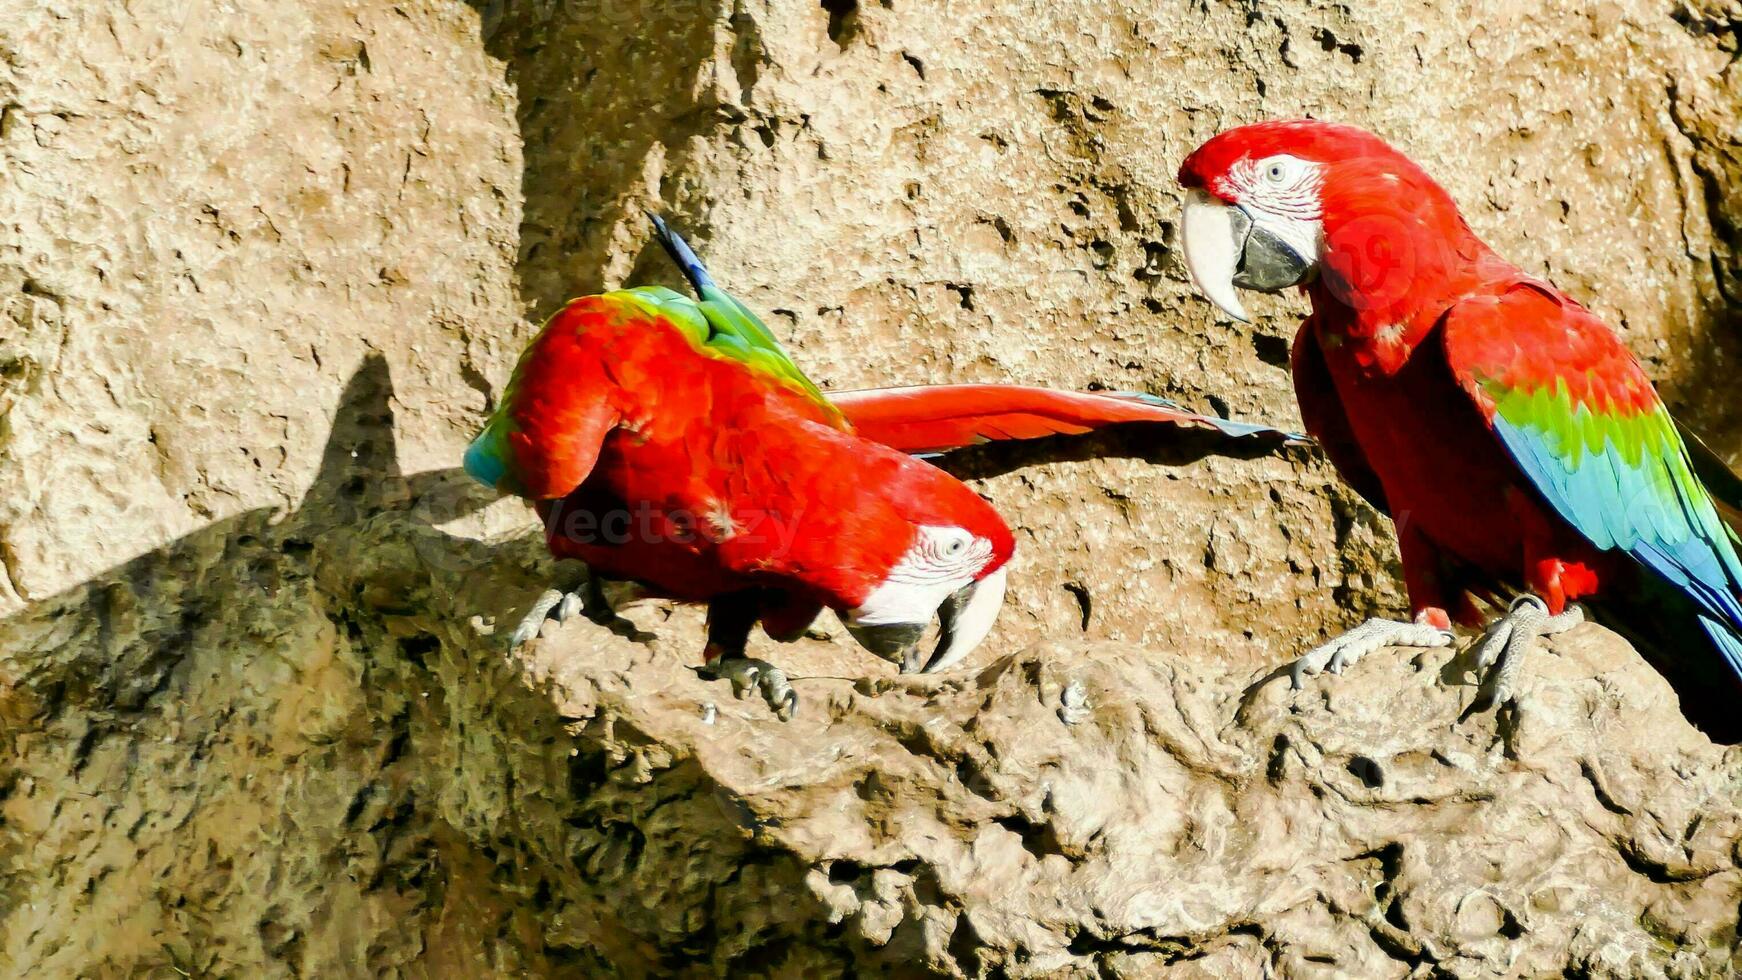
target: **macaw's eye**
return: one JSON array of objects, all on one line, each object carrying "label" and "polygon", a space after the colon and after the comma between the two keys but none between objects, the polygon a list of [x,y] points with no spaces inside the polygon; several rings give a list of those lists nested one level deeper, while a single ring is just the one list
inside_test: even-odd
[{"label": "macaw's eye", "polygon": [[1267,179],[1273,183],[1282,183],[1286,176],[1286,169],[1281,162],[1273,162],[1267,167],[1266,174]]},{"label": "macaw's eye", "polygon": [[945,546],[944,550],[945,554],[951,557],[957,557],[963,554],[967,548],[967,541],[963,539],[957,538],[948,542]]}]

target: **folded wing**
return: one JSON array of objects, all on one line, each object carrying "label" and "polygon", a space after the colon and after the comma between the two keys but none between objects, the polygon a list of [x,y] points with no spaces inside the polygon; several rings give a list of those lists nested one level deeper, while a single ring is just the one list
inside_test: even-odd
[{"label": "folded wing", "polygon": [[1696,603],[1703,626],[1742,678],[1742,546],[1696,459],[1716,478],[1715,456],[1693,454],[1639,364],[1609,328],[1583,309],[1536,284],[1521,284],[1499,295],[1464,300],[1445,317],[1444,351],[1456,378],[1490,420],[1497,437],[1534,489],[1569,523],[1597,548],[1625,552]]}]

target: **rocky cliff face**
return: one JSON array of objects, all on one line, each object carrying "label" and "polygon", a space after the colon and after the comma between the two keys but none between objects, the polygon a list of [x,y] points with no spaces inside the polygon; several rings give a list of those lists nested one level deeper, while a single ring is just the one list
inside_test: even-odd
[{"label": "rocky cliff face", "polygon": [[1742,760],[1688,729],[1666,687],[1614,636],[1584,626],[1533,663],[1519,712],[1463,717],[1473,691],[1448,652],[1388,654],[1297,695],[1266,672],[1328,631],[1400,604],[1387,528],[1310,453],[1225,457],[1213,443],[1133,433],[975,455],[956,462],[1023,532],[1001,630],[960,675],[900,682],[840,639],[769,651],[795,675],[806,710],[787,727],[692,676],[700,616],[648,603],[631,609],[652,645],[572,624],[510,659],[499,635],[551,575],[524,509],[474,492],[451,467],[535,322],[569,295],[673,274],[646,246],[640,207],[672,213],[723,281],[787,335],[812,376],[832,387],[963,378],[1143,389],[1281,424],[1294,420],[1285,357],[1299,302],[1269,301],[1254,327],[1220,321],[1192,297],[1177,255],[1172,167],[1195,142],[1237,121],[1307,112],[1376,128],[1441,176],[1480,233],[1620,326],[1685,414],[1734,460],[1742,442],[1734,379],[1742,349],[1742,164],[1735,3],[1625,1],[1527,12],[1508,4],[913,3],[905,0],[375,2],[0,4],[0,855],[0,962],[8,975],[566,975],[680,973],[1207,976],[1719,975],[1735,968]]}]

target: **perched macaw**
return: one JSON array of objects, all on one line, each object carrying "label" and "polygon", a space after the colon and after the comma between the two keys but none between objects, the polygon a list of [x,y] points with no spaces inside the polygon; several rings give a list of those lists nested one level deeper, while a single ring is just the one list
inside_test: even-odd
[{"label": "perched macaw", "polygon": [[[909,452],[936,452],[988,440],[1081,432],[1115,422],[1159,421],[1208,425],[1232,435],[1298,436],[1194,414],[1149,397],[982,385],[878,389],[826,397],[799,369],[756,315],[717,286],[684,241],[653,216],[658,239],[701,297],[695,301],[663,287],[641,287],[578,299],[550,319],[521,357],[502,400],[465,455],[465,470],[488,486],[535,501],[553,555],[585,561],[591,571],[584,591],[547,591],[512,636],[516,645],[536,636],[543,621],[585,610],[595,619],[612,619],[598,586],[601,578],[637,582],[649,595],[708,604],[707,671],[730,680],[739,695],[755,687],[783,718],[791,717],[797,699],[782,671],[745,655],[749,633],[758,621],[775,640],[796,640],[824,607],[834,609],[860,644],[908,672],[941,670],[965,658],[990,632],[1001,603],[1015,538],[998,513],[966,484]],[[919,643],[935,615],[941,625],[938,645],[924,656]]]},{"label": "perched macaw", "polygon": [[1298,660],[1293,677],[1340,668],[1382,644],[1449,645],[1451,619],[1476,626],[1483,619],[1472,598],[1512,603],[1477,648],[1486,700],[1507,700],[1517,665],[1540,638],[1580,621],[1574,599],[1637,640],[1682,695],[1684,709],[1714,737],[1736,739],[1742,717],[1742,480],[1672,419],[1637,360],[1604,323],[1562,292],[1505,261],[1472,233],[1450,196],[1419,167],[1367,131],[1314,120],[1252,124],[1217,135],[1189,155],[1178,174],[1187,196],[1182,226],[1186,264],[1199,289],[1228,315],[1247,319],[1235,287],[1273,292],[1300,285],[1313,306],[1293,345],[1293,376],[1304,421],[1344,478],[1371,503],[1394,518],[1415,623],[1369,622]]}]

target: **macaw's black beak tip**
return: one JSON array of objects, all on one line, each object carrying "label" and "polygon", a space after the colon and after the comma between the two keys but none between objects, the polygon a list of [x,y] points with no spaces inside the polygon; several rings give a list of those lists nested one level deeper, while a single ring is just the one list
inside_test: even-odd
[{"label": "macaw's black beak tip", "polygon": [[929,673],[951,667],[977,648],[990,632],[1004,597],[1008,568],[1000,567],[976,581],[970,582],[944,598],[934,613],[939,626],[938,644],[928,656],[918,649],[930,623],[853,624],[850,614],[842,616],[848,632],[866,649],[899,667],[902,674]]},{"label": "macaw's black beak tip", "polygon": [[903,674],[918,673],[922,669],[923,659],[919,646],[928,624],[914,623],[893,623],[874,625],[847,625],[848,631],[862,647],[881,658],[896,664]]},{"label": "macaw's black beak tip", "polygon": [[1232,279],[1234,286],[1268,292],[1276,292],[1303,282],[1313,265],[1296,252],[1290,245],[1261,225],[1251,225],[1245,234],[1238,268]]}]

